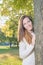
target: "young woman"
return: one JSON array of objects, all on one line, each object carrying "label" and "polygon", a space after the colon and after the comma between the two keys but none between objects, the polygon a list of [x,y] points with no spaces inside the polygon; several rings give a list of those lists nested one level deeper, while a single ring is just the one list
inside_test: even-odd
[{"label": "young woman", "polygon": [[35,55],[34,51],[35,41],[35,34],[33,30],[33,25],[32,18],[29,16],[25,15],[21,17],[19,21],[18,30],[18,35],[19,47],[19,55],[22,60],[23,60],[22,65],[35,65]]}]

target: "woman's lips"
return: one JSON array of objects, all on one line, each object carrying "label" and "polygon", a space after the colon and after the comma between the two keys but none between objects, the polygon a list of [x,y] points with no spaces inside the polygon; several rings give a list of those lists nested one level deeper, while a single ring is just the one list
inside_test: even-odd
[{"label": "woman's lips", "polygon": [[32,26],[30,25],[29,25],[30,27]]}]

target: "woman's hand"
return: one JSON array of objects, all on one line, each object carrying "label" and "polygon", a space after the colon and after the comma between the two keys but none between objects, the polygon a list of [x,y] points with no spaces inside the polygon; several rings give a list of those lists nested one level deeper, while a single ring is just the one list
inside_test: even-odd
[{"label": "woman's hand", "polygon": [[36,37],[34,33],[31,35],[33,35],[32,38],[32,44],[35,44]]},{"label": "woman's hand", "polygon": [[29,32],[31,35],[30,36],[32,40],[32,44],[35,44],[35,42],[36,38],[35,40],[36,37],[34,33],[35,32],[30,31]]}]

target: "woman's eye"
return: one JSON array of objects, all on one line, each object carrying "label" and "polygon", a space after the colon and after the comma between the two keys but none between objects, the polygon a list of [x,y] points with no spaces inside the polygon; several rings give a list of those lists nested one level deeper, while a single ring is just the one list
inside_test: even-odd
[{"label": "woman's eye", "polygon": [[26,25],[26,23],[23,24]]},{"label": "woman's eye", "polygon": [[30,22],[29,20],[28,22]]}]

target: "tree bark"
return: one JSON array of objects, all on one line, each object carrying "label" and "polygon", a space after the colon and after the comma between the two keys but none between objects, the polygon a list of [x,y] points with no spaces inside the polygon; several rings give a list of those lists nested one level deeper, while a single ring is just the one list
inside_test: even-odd
[{"label": "tree bark", "polygon": [[36,36],[36,42],[35,47],[35,51],[36,63],[35,61],[36,65],[43,65],[43,0],[34,0],[34,28]]}]

